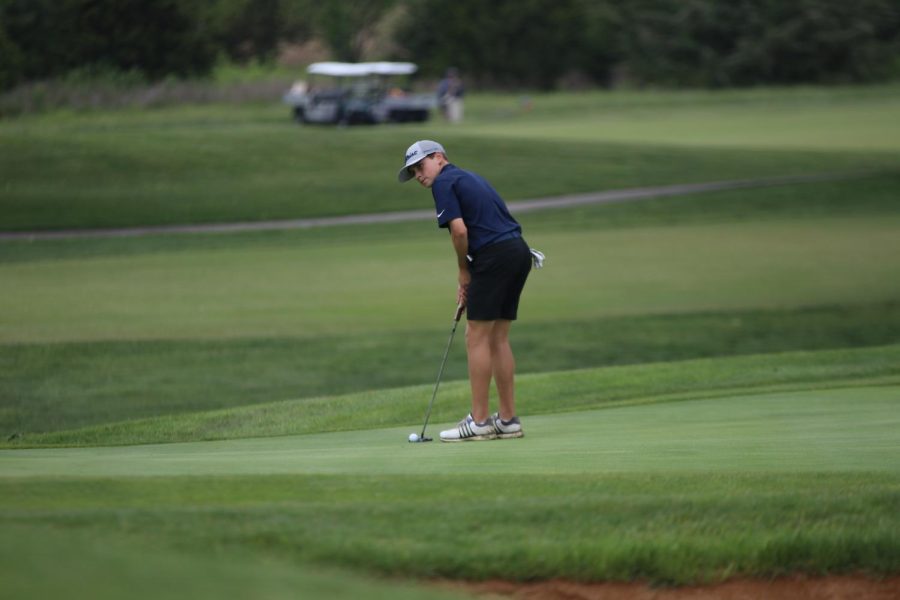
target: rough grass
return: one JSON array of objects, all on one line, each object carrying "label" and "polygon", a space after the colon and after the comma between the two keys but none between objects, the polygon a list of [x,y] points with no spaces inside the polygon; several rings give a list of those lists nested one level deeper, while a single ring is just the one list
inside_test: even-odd
[{"label": "rough grass", "polygon": [[[514,580],[645,581],[660,584],[710,583],[737,576],[771,577],[788,574],[860,573],[875,577],[896,572],[898,561],[896,505],[899,481],[896,474],[876,473],[726,474],[634,474],[504,477],[500,486],[496,475],[404,477],[296,475],[283,476],[38,479],[4,486],[2,530],[20,540],[0,564],[8,590],[63,589],[78,572],[76,590],[120,588],[136,581],[157,580],[161,574],[203,597],[217,597],[222,585],[239,594],[249,586],[275,587],[296,586],[300,597],[359,597],[360,572],[398,577]],[[446,544],[446,536],[458,535],[461,528],[474,543],[465,552]],[[516,540],[505,540],[510,512],[516,513]],[[183,597],[176,591],[154,587],[161,597]],[[322,566],[340,565],[356,574],[349,576]],[[19,507],[27,497],[40,511]],[[52,508],[39,500],[50,496],[59,500]],[[390,593],[380,584],[371,593]],[[118,566],[98,573],[100,564]],[[53,570],[41,569],[52,558]],[[25,574],[43,577],[22,581]]]},{"label": "rough grass", "polygon": [[[49,344],[19,344],[0,346],[0,386],[6,399],[0,415],[0,436],[78,428],[101,423],[267,403],[276,400],[308,398],[432,383],[450,328],[431,328],[423,330],[362,335],[211,341],[84,342]],[[515,328],[514,344],[520,373],[533,374],[572,369],[759,353],[869,347],[900,341],[900,304],[620,317],[543,324],[524,321]],[[444,382],[466,378],[466,364],[461,334],[453,348],[444,372]]]}]

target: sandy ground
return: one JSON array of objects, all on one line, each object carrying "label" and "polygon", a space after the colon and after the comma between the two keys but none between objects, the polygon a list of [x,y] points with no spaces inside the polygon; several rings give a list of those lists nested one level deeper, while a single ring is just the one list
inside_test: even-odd
[{"label": "sandy ground", "polygon": [[836,576],[816,578],[795,576],[770,580],[738,579],[715,585],[671,588],[658,588],[638,583],[593,583],[589,584],[558,581],[531,583],[520,583],[492,581],[474,583],[440,582],[437,586],[452,590],[468,592],[479,598],[527,600],[776,600],[900,600],[900,577],[873,579],[857,576]]}]

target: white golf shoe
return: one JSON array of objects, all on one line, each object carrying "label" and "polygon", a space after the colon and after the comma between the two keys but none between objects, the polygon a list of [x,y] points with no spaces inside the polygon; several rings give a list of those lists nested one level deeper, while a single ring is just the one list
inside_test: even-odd
[{"label": "white golf shoe", "polygon": [[470,413],[452,429],[441,431],[440,438],[442,442],[483,441],[496,439],[497,435],[493,419],[494,418],[490,417],[482,423],[476,423]]},{"label": "white golf shoe", "polygon": [[516,415],[508,421],[505,421],[500,418],[499,413],[493,413],[492,418],[496,434],[498,438],[502,439],[519,438],[523,437],[524,433],[519,419]]}]

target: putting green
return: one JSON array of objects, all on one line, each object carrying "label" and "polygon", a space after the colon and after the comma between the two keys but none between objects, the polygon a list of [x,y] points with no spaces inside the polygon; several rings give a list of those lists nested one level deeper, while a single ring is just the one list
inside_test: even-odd
[{"label": "putting green", "polygon": [[[416,426],[366,431],[224,441],[144,446],[0,451],[0,477],[129,476],[292,474],[423,474],[474,471],[481,473],[596,474],[623,472],[741,472],[900,471],[900,385],[735,396],[525,418],[527,436],[520,440],[457,444],[409,444],[405,438]],[[434,424],[429,431],[435,435],[444,424]]]}]

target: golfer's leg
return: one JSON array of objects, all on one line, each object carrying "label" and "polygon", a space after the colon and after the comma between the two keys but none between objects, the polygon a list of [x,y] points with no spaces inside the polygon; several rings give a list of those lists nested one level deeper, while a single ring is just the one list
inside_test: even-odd
[{"label": "golfer's leg", "polygon": [[493,376],[499,394],[499,412],[502,419],[509,420],[516,415],[515,409],[514,386],[515,360],[509,341],[509,333],[512,321],[504,320],[496,320],[491,333],[491,348]]},{"label": "golfer's leg", "polygon": [[474,420],[479,423],[485,421],[489,415],[489,389],[493,371],[491,349],[491,332],[494,325],[493,321],[471,321],[467,321],[466,337],[469,375],[472,398],[472,409],[471,413]]}]

